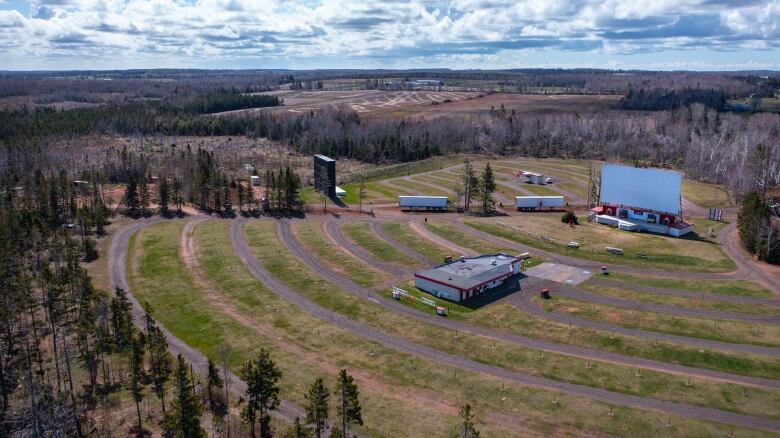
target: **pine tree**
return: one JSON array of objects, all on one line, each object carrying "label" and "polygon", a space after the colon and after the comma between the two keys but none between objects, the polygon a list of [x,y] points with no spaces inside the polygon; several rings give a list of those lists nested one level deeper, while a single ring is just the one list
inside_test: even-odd
[{"label": "pine tree", "polygon": [[127,211],[130,216],[135,217],[139,216],[141,207],[139,199],[138,188],[138,183],[135,175],[131,174],[126,187],[126,195],[125,193]]},{"label": "pine tree", "polygon": [[245,200],[245,192],[243,183],[239,180],[237,183],[237,194],[239,210],[239,214],[243,213],[243,211]]},{"label": "pine tree", "polygon": [[463,172],[461,177],[463,192],[464,211],[469,211],[471,203],[478,191],[479,187],[479,180],[475,172],[470,159],[466,158],[464,162]]},{"label": "pine tree", "polygon": [[183,201],[183,196],[181,192],[181,183],[177,177],[174,177],[172,184],[172,201],[176,206],[177,214],[181,214],[181,209]]},{"label": "pine tree", "polygon": [[285,438],[311,438],[311,430],[306,427],[300,423],[300,418],[296,417],[293,424],[289,427],[288,427],[283,436]]},{"label": "pine tree", "polygon": [[124,290],[120,288],[117,288],[110,304],[110,315],[114,344],[118,351],[123,351],[131,344],[133,333],[133,327],[131,305]]},{"label": "pine tree", "polygon": [[141,210],[141,214],[145,216],[149,213],[150,200],[150,196],[147,182],[144,174],[143,173],[139,182],[140,200]]},{"label": "pine tree", "polygon": [[217,404],[215,394],[212,388],[221,388],[223,384],[223,381],[219,374],[219,371],[214,362],[209,357],[208,361],[207,384],[207,391],[209,406],[209,408],[213,415],[220,416],[222,415],[222,406]]},{"label": "pine tree", "polygon": [[247,208],[249,214],[252,214],[254,210],[254,204],[255,200],[254,195],[254,189],[250,180],[247,185],[246,196],[246,201],[248,205]]},{"label": "pine tree", "polygon": [[171,212],[169,211],[170,195],[169,186],[167,178],[161,176],[157,178],[159,182],[158,191],[158,201],[159,211],[162,215],[166,216]]},{"label": "pine tree", "polygon": [[480,197],[482,204],[482,214],[487,215],[493,212],[495,205],[492,195],[496,189],[495,176],[489,163],[487,163],[481,175],[480,188]]},{"label": "pine tree", "polygon": [[246,393],[247,403],[240,416],[250,425],[250,436],[255,437],[255,422],[260,421],[260,438],[270,438],[271,434],[270,427],[270,417],[269,412],[276,409],[279,404],[279,390],[277,383],[281,377],[281,373],[269,354],[265,349],[261,349],[256,359],[248,361],[242,366],[241,376],[247,385]]},{"label": "pine tree", "polygon": [[173,409],[167,414],[163,426],[166,436],[176,438],[205,438],[207,435],[201,426],[200,422],[200,418],[203,412],[203,407],[193,387],[193,383],[189,373],[189,367],[181,355],[178,355],[176,369],[174,374],[175,396],[173,403]]},{"label": "pine tree", "polygon": [[358,399],[359,393],[357,386],[352,376],[349,375],[345,369],[340,370],[337,386],[335,392],[338,401],[337,408],[337,413],[341,420],[341,431],[343,437],[347,437],[347,429],[350,424],[357,424],[362,425],[363,423],[360,404]]},{"label": "pine tree", "polygon": [[328,418],[328,406],[329,392],[324,383],[324,380],[319,376],[309,389],[306,399],[306,403],[305,407],[306,413],[306,423],[314,425],[314,432],[315,438],[322,438]]},{"label": "pine tree", "polygon": [[474,419],[475,416],[471,409],[471,407],[468,403],[460,410],[459,414],[462,420],[459,433],[458,432],[457,438],[478,438],[480,435],[479,431],[475,428]]},{"label": "pine tree", "polygon": [[150,347],[149,352],[149,372],[155,394],[161,403],[162,412],[165,414],[166,410],[165,403],[165,396],[166,384],[170,378],[171,370],[171,363],[167,348],[168,348],[167,341],[161,329],[155,326],[154,327],[149,338]]},{"label": "pine tree", "polygon": [[145,373],[143,365],[144,361],[144,347],[142,341],[138,338],[133,337],[130,344],[129,367],[131,386],[131,393],[136,406],[137,416],[138,421],[136,435],[140,437],[144,436],[142,421],[140,410],[140,403],[144,397],[144,387],[143,382],[145,377]]}]

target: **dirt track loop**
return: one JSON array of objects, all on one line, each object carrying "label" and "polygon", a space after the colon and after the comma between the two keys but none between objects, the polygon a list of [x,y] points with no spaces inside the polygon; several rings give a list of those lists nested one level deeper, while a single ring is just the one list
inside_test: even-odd
[{"label": "dirt track loop", "polygon": [[[329,322],[356,335],[397,350],[461,369],[490,375],[523,385],[545,389],[614,404],[662,412],[670,414],[780,433],[780,421],[696,406],[623,394],[586,386],[556,381],[512,371],[450,354],[414,343],[354,321],[319,305],[292,290],[267,271],[253,253],[246,240],[243,230],[246,219],[236,219],[230,228],[230,235],[235,251],[253,275],[281,297],[324,321]],[[283,225],[276,230],[282,235]]]},{"label": "dirt track loop", "polygon": [[[122,288],[127,292],[132,305],[132,310],[135,324],[140,328],[146,327],[143,322],[144,309],[133,295],[126,276],[126,259],[129,241],[132,235],[146,226],[159,221],[159,219],[151,219],[136,222],[118,231],[111,241],[108,256],[108,263],[109,279],[112,290],[116,288]],[[201,375],[206,375],[208,358],[199,351],[191,347],[168,331],[165,327],[160,324],[169,346],[169,351],[174,355],[181,354],[186,361],[192,364],[193,368]],[[282,400],[277,410],[271,413],[291,424],[296,417],[305,417],[305,412],[299,407],[287,401]],[[243,395],[246,389],[246,384],[229,370],[227,374],[231,390],[237,394]]]}]

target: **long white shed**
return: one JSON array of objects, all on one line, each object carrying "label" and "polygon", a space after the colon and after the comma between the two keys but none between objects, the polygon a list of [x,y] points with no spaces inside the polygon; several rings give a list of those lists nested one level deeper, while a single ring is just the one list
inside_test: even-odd
[{"label": "long white shed", "polygon": [[515,198],[517,210],[533,210],[546,208],[550,209],[564,207],[565,205],[565,201],[563,196],[519,196]]},{"label": "long white shed", "polygon": [[402,209],[415,209],[438,210],[446,209],[448,205],[448,197],[444,196],[399,196],[399,207]]}]

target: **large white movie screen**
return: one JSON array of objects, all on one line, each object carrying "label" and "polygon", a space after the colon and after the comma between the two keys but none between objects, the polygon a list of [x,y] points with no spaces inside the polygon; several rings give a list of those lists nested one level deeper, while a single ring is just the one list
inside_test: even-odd
[{"label": "large white movie screen", "polygon": [[604,204],[613,204],[679,214],[680,204],[680,191],[682,178],[680,172],[649,168],[639,168],[609,164],[604,164],[602,168],[600,202]]}]

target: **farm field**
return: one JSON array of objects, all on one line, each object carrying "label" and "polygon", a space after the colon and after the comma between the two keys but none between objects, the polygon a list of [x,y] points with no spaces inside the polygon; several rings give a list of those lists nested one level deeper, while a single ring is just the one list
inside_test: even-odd
[{"label": "farm field", "polygon": [[614,95],[544,95],[499,93],[466,91],[391,91],[369,90],[321,91],[306,91],[300,90],[277,93],[284,101],[284,106],[241,111],[276,111],[299,113],[322,109],[335,105],[345,105],[363,117],[380,117],[396,116],[433,118],[441,115],[487,113],[492,108],[497,109],[502,106],[507,112],[556,111],[609,111],[621,96]]}]

